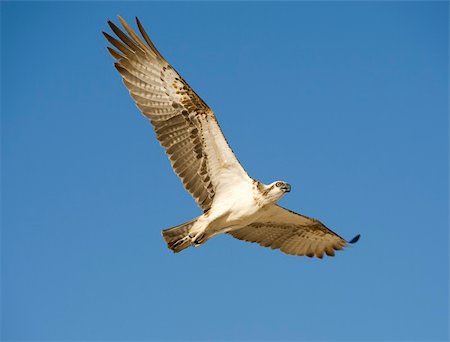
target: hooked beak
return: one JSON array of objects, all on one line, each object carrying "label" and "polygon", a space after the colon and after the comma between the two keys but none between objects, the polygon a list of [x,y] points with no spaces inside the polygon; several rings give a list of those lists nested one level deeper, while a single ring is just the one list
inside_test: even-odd
[{"label": "hooked beak", "polygon": [[289,183],[288,185],[287,183],[283,186],[282,190],[285,192],[289,192],[291,191],[291,187]]}]

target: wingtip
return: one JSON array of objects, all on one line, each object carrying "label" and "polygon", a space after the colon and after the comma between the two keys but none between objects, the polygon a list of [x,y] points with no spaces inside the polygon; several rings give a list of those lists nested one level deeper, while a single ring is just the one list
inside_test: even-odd
[{"label": "wingtip", "polygon": [[112,21],[113,20],[107,20],[107,23],[110,28],[114,30],[115,25],[116,26]]},{"label": "wingtip", "polygon": [[122,16],[118,15],[117,16],[117,17],[119,21],[122,25],[122,26],[127,25],[126,21],[124,20]]},{"label": "wingtip", "polygon": [[108,32],[103,31],[102,30],[102,34],[109,42],[112,37],[107,33]]},{"label": "wingtip", "polygon": [[113,38],[111,35],[104,31],[102,31],[102,33],[107,40],[110,41],[111,38]]},{"label": "wingtip", "polygon": [[107,22],[109,26],[113,31],[114,32],[118,29],[117,25],[113,24],[115,23],[110,20],[107,21]]},{"label": "wingtip", "polygon": [[350,244],[353,244],[359,241],[360,237],[360,234],[358,234],[349,241]]},{"label": "wingtip", "polygon": [[115,68],[120,72],[118,73],[126,72],[126,70],[123,66],[119,65],[121,64],[117,62],[115,63],[114,64]]}]

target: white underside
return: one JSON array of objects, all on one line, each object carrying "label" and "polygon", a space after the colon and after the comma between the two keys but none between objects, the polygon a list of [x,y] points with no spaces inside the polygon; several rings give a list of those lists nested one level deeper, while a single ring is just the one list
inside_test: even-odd
[{"label": "white underside", "polygon": [[221,188],[216,190],[217,192],[209,212],[200,216],[191,229],[190,234],[197,236],[204,233],[209,237],[244,227],[254,222],[267,210],[256,203],[252,180],[249,177],[248,180],[238,179],[233,180],[228,177],[221,178],[231,180],[225,184],[221,184]]}]

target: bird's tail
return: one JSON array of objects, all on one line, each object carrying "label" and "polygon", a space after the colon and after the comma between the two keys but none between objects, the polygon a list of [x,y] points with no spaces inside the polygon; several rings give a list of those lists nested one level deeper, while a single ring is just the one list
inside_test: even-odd
[{"label": "bird's tail", "polygon": [[189,237],[189,233],[190,229],[194,224],[197,220],[197,217],[195,219],[172,228],[168,229],[162,231],[163,238],[164,238],[167,244],[169,249],[171,249],[175,254],[191,246],[192,242]]}]

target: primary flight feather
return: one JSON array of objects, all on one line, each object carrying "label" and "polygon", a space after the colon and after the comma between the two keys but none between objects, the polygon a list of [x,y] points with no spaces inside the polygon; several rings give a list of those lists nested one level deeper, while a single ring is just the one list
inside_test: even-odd
[{"label": "primary flight feather", "polygon": [[108,47],[110,53],[116,61],[115,66],[139,109],[151,121],[158,139],[168,155],[175,173],[180,177],[185,188],[189,191],[203,211],[202,215],[186,223],[163,231],[163,236],[169,248],[178,253],[188,247],[201,245],[214,236],[221,233],[227,233],[238,239],[258,243],[263,246],[278,249],[290,255],[303,255],[322,258],[324,254],[332,256],[334,252],[359,239],[359,235],[348,242],[318,221],[280,207],[275,203],[292,187],[284,181],[276,181],[268,185],[263,184],[250,177],[240,164],[227,142],[213,112],[208,106],[157,50],[137,18],[137,25],[142,37],[139,37],[123,19],[119,17],[123,30],[110,21],[107,22],[119,40],[104,32],[105,37],[114,48]]}]

